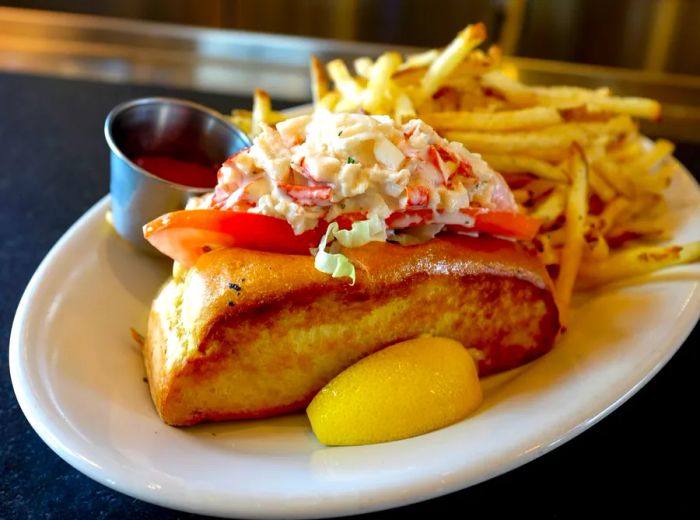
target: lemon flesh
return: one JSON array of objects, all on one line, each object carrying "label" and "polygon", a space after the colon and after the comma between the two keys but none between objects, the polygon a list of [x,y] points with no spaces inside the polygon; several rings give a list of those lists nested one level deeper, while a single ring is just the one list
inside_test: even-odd
[{"label": "lemon flesh", "polygon": [[466,349],[458,342],[450,339],[433,337],[421,337],[392,345],[361,360],[337,376],[318,393],[306,409],[313,430],[320,442],[326,445],[358,445],[384,442],[406,438],[429,432],[462,420],[479,406],[482,400],[482,392],[475,363]]}]

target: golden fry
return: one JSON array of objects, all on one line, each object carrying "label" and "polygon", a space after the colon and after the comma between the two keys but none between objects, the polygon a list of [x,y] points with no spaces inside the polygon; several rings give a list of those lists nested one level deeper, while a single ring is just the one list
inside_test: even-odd
[{"label": "golden fry", "polygon": [[587,247],[584,248],[584,254],[587,260],[599,261],[607,259],[610,253],[610,248],[605,238],[602,234],[598,234],[592,242],[586,242]]},{"label": "golden fry", "polygon": [[443,133],[447,139],[462,142],[468,149],[478,152],[511,153],[527,153],[533,150],[566,150],[573,142],[572,136],[562,134],[544,134],[532,132],[494,133],[466,132],[457,132],[451,131]]},{"label": "golden fry", "polygon": [[422,119],[431,126],[439,130],[467,130],[490,131],[501,131],[531,129],[547,126],[563,122],[557,110],[545,107],[535,107],[520,110],[496,112],[470,112],[466,111],[456,112],[446,112],[422,114]]},{"label": "golden fry", "polygon": [[361,100],[361,88],[357,81],[351,76],[344,62],[338,58],[327,63],[326,67],[328,74],[334,83],[336,88],[348,103],[353,103],[358,107]]},{"label": "golden fry", "polygon": [[646,171],[656,166],[662,161],[673,154],[675,147],[670,141],[663,139],[658,139],[651,149],[644,153],[639,155],[633,162],[631,167],[642,172]]},{"label": "golden fry", "polygon": [[556,221],[563,214],[566,204],[566,190],[562,187],[556,187],[531,213],[531,215],[541,220],[544,227]]},{"label": "golden fry", "polygon": [[407,56],[404,62],[399,66],[399,71],[403,71],[411,69],[425,68],[431,65],[440,54],[439,49],[433,49],[420,53]]},{"label": "golden fry", "polygon": [[594,168],[590,168],[588,178],[591,190],[604,202],[607,202],[613,200],[617,194],[615,190],[608,184],[606,180],[602,178]]},{"label": "golden fry", "polygon": [[545,265],[558,265],[560,262],[561,248],[555,247],[547,234],[542,234],[537,236],[536,241],[541,246],[540,258]]},{"label": "golden fry", "polygon": [[409,96],[402,93],[397,96],[396,99],[394,111],[394,119],[399,123],[403,123],[407,121],[416,117],[416,112],[411,101]]},{"label": "golden fry", "polygon": [[579,270],[584,242],[584,234],[585,220],[588,210],[588,196],[587,165],[580,147],[574,147],[570,160],[570,177],[572,181],[565,212],[566,221],[564,225],[565,233],[565,242],[562,249],[559,273],[555,283],[555,293],[560,310],[562,323],[566,324],[568,320],[568,310],[574,285]]},{"label": "golden fry", "polygon": [[238,127],[247,134],[251,135],[252,131],[252,113],[247,110],[236,109],[232,111],[230,118],[231,122]]},{"label": "golden fry", "polygon": [[373,62],[371,58],[367,57],[361,57],[354,60],[353,65],[355,71],[357,75],[362,77],[368,80],[373,66]]},{"label": "golden fry", "polygon": [[323,66],[318,58],[312,54],[310,63],[311,89],[313,103],[315,107],[319,106],[321,101],[328,92],[328,81]]},{"label": "golden fry", "polygon": [[622,197],[616,197],[608,203],[599,216],[599,219],[601,223],[600,233],[604,235],[608,233],[616,223],[621,215],[629,208],[630,204],[626,198]]},{"label": "golden fry", "polygon": [[488,154],[483,155],[484,160],[497,171],[504,173],[529,173],[541,178],[557,182],[569,182],[566,174],[559,166],[553,165],[546,161],[522,155]]},{"label": "golden fry", "polygon": [[252,116],[251,133],[254,136],[261,132],[264,124],[272,124],[271,117],[272,108],[271,107],[271,101],[268,93],[261,89],[256,89],[254,93]]},{"label": "golden fry", "polygon": [[462,31],[458,35],[430,65],[425,75],[421,81],[420,90],[417,94],[416,105],[420,105],[422,101],[432,96],[439,88],[441,84],[457,67],[461,63],[471,50],[478,46],[486,37],[486,31],[485,26],[481,23],[468,26]]},{"label": "golden fry", "polygon": [[661,106],[658,101],[646,98],[634,97],[613,97],[597,96],[587,101],[586,106],[590,112],[602,111],[620,114],[626,114],[635,117],[648,119],[659,120],[661,116]]},{"label": "golden fry", "polygon": [[368,113],[377,113],[388,112],[390,107],[385,101],[388,96],[390,90],[389,83],[393,74],[398,68],[401,63],[401,56],[395,52],[387,52],[380,56],[371,68],[368,79],[367,87],[364,92],[363,107]]},{"label": "golden fry", "polygon": [[577,289],[588,289],[626,278],[647,274],[668,267],[690,263],[700,260],[700,240],[689,244],[666,246],[644,246],[612,253],[609,258],[602,262],[589,262],[582,265],[579,271],[579,277],[576,283]]}]

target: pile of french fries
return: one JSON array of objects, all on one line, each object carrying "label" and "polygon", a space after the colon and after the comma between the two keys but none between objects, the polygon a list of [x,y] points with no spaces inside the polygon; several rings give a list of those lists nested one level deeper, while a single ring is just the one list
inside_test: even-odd
[{"label": "pile of french fries", "polygon": [[[562,86],[528,86],[517,80],[517,69],[502,63],[499,49],[493,46],[485,52],[476,48],[487,38],[483,24],[466,26],[446,48],[404,57],[390,51],[373,60],[365,56],[354,61],[354,76],[342,60],[332,60],[324,66],[314,56],[310,68],[314,107],[333,111],[391,115],[399,124],[420,117],[447,139],[462,142],[470,151],[480,153],[491,166],[505,176],[523,212],[539,218],[543,225],[533,244],[555,280],[555,293],[563,313],[567,312],[573,289],[582,289],[700,259],[700,242],[667,247],[648,243],[668,239],[664,193],[676,170],[673,143],[659,138],[654,144],[640,134],[634,118],[658,119],[662,109],[657,101],[643,98],[613,96],[609,90]],[[273,125],[289,116],[272,110],[269,95],[257,89],[252,112],[235,110],[231,119],[254,137],[264,124]]]}]

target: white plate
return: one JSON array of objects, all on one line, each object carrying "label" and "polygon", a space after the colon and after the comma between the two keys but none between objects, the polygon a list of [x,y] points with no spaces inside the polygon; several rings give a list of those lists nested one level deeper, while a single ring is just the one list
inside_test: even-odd
[{"label": "white plate", "polygon": [[[464,488],[524,464],[585,430],[632,395],[666,363],[691,331],[700,313],[700,265],[688,266],[661,273],[652,283],[609,289],[576,301],[570,330],[551,353],[528,366],[485,380],[485,403],[472,418],[433,433],[398,442],[360,447],[327,448],[317,444],[304,415],[176,429],[162,424],[149,399],[141,358],[129,335],[129,326],[144,331],[148,306],[169,265],[137,253],[110,232],[104,217],[110,203],[106,197],[85,214],[59,241],[39,267],[20,302],[11,334],[10,361],[12,380],[21,407],[37,433],[64,460],[98,482],[139,499],[176,509],[213,515],[252,517],[315,517],[359,513],[411,503]],[[700,188],[687,172],[677,178],[670,191],[679,226],[676,239],[683,241],[700,239]]]}]

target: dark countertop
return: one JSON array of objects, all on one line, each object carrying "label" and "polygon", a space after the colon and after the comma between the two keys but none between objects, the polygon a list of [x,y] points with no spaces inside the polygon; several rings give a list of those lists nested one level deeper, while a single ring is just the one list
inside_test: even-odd
[{"label": "dark countertop", "polygon": [[[699,453],[695,426],[696,392],[690,393],[700,359],[696,348],[700,335],[697,329],[656,377],[611,415],[568,443],[516,470],[466,490],[397,510],[371,514],[364,517],[384,518],[399,514],[436,515],[459,511],[468,514],[500,516],[510,512],[551,519],[620,510],[627,516],[659,508],[668,516],[696,509],[696,488],[691,477]],[[174,90],[17,75],[0,74],[0,289],[0,329],[2,345],[7,346],[15,310],[24,288],[44,255],[73,222],[108,191],[108,156],[101,125],[109,109],[123,100],[150,95],[169,95],[191,99],[223,111],[251,104],[248,98]],[[193,515],[163,509],[115,492],[85,477],[55,455],[32,430],[18,406],[10,383],[6,347],[0,357],[0,519],[27,518],[197,518]],[[700,145],[679,145],[676,155],[696,176],[700,170]]]}]

